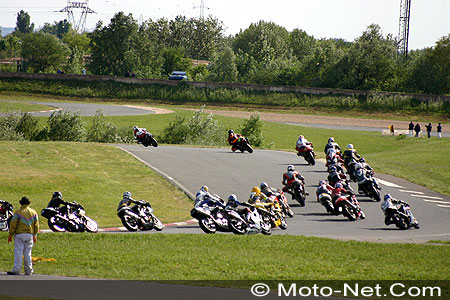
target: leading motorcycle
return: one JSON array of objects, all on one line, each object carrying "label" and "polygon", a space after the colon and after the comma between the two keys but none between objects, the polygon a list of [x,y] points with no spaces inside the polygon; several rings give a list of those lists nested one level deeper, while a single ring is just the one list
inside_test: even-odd
[{"label": "leading motorcycle", "polygon": [[94,233],[98,232],[98,226],[96,222],[87,216],[86,216],[84,208],[82,205],[74,201],[73,203],[66,205],[65,209],[67,213],[63,214],[61,212],[58,208],[49,207],[45,208],[40,212],[43,217],[48,219],[48,225],[51,230],[55,232],[63,232],[67,231],[72,232],[82,232],[86,231],[89,232]]},{"label": "leading motorcycle", "polygon": [[154,215],[154,211],[149,202],[143,200],[139,200],[135,205],[131,207],[127,206],[123,206],[118,210],[117,214],[125,228],[130,231],[136,231],[139,229],[143,231],[148,230],[154,229],[157,231],[161,231],[163,228],[163,223]]},{"label": "leading motorcycle", "polygon": [[392,215],[392,217],[393,221],[397,228],[404,230],[413,227],[417,229],[421,228],[417,220],[413,215],[411,212],[410,207],[407,203],[401,203],[396,205],[396,210]]}]

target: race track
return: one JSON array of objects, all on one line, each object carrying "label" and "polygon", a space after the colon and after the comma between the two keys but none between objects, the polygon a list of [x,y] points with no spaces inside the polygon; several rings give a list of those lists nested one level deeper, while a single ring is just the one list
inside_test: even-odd
[{"label": "race track", "polygon": [[[407,201],[411,205],[412,211],[420,223],[422,229],[399,230],[393,225],[387,227],[384,223],[384,217],[380,204],[364,196],[358,196],[359,203],[367,216],[366,220],[349,221],[344,217],[327,214],[324,208],[315,198],[315,192],[318,181],[328,176],[323,162],[318,161],[315,166],[308,166],[304,159],[292,153],[278,151],[256,150],[253,154],[232,152],[228,149],[220,148],[196,148],[163,146],[146,148],[140,145],[117,145],[122,149],[135,156],[140,160],[156,170],[177,185],[192,197],[203,184],[208,185],[211,193],[216,193],[225,199],[232,193],[236,194],[241,201],[246,201],[253,186],[259,186],[263,180],[275,188],[281,188],[282,175],[285,171],[288,164],[292,164],[306,179],[306,189],[309,194],[305,207],[300,207],[287,196],[295,214],[294,218],[288,220],[288,229],[284,231],[275,228],[273,234],[285,234],[386,242],[425,242],[429,240],[450,240],[450,198],[436,193],[422,187],[391,176],[376,174],[380,180],[383,194],[390,193],[393,197]],[[164,233],[202,233],[197,224],[164,229]],[[353,189],[357,191],[357,184],[352,184]]]}]

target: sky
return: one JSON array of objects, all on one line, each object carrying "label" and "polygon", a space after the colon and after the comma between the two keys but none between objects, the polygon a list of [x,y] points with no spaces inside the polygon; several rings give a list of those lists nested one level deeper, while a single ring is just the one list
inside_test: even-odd
[{"label": "sky", "polygon": [[[280,0],[276,1],[260,0],[204,0],[204,15],[214,17],[224,22],[226,35],[233,35],[247,28],[251,23],[255,23],[261,20],[274,22],[290,31],[297,28],[302,30],[318,39],[323,38],[342,38],[348,41],[354,41],[372,23],[380,25],[384,35],[390,34],[398,36],[400,9],[400,0]],[[86,25],[87,29],[93,29],[96,23],[101,19],[106,26],[115,13],[122,11],[127,14],[131,13],[136,20],[158,19],[164,17],[170,20],[179,15],[183,15],[187,17],[199,17],[201,0],[89,0],[89,7],[97,13],[88,15]],[[450,0],[411,0],[411,9],[409,45],[410,50],[432,47],[443,36],[450,34]],[[67,0],[0,0],[0,27],[15,27],[18,12],[22,9],[30,14],[31,20],[37,28],[46,23],[67,19],[67,14],[56,12],[67,6]],[[74,10],[75,18],[79,18],[80,11]],[[84,2],[87,0],[72,0],[76,2]]]}]

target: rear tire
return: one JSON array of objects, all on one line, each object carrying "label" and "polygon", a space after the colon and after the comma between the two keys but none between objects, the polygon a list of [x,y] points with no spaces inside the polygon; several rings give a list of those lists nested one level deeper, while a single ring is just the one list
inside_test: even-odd
[{"label": "rear tire", "polygon": [[65,232],[66,230],[67,229],[60,225],[62,224],[58,224],[58,218],[54,217],[50,217],[52,218],[48,219],[48,225],[50,229],[54,232]]},{"label": "rear tire", "polygon": [[294,214],[291,208],[289,206],[286,210],[286,215],[291,218],[295,217],[294,216]]},{"label": "rear tire", "polygon": [[235,234],[242,235],[246,233],[246,225],[240,220],[234,218],[230,218],[228,221],[229,227],[231,231]]},{"label": "rear tire", "polygon": [[305,159],[308,163],[309,164],[314,166],[315,164],[315,160],[313,155],[311,151],[308,151],[304,157]]},{"label": "rear tire", "polygon": [[131,216],[127,214],[124,214],[121,218],[122,223],[127,230],[133,232],[138,230],[138,223],[136,219]]},{"label": "rear tire", "polygon": [[295,189],[295,195],[296,199],[299,203],[301,207],[304,207],[305,205],[305,199],[302,194],[300,190],[301,189]]}]

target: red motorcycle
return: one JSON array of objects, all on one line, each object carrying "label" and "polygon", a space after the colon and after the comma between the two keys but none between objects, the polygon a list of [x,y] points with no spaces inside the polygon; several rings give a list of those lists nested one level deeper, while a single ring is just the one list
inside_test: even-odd
[{"label": "red motorcycle", "polygon": [[334,198],[334,204],[335,212],[337,215],[341,214],[348,218],[350,221],[354,221],[359,218],[361,219],[365,219],[365,215],[360,206],[354,194],[341,194]]},{"label": "red motorcycle", "polygon": [[283,213],[284,213],[284,215],[290,217],[288,218],[292,218],[294,215],[294,214],[291,208],[288,203],[288,201],[282,190],[278,189],[277,190],[277,195],[276,197],[273,193],[273,199],[279,203]]},{"label": "red motorcycle", "polygon": [[299,156],[303,156],[306,161],[311,165],[315,165],[315,158],[316,154],[314,153],[312,144],[308,144],[310,145],[302,146],[299,149],[297,146],[296,150],[298,151],[297,155]]}]

